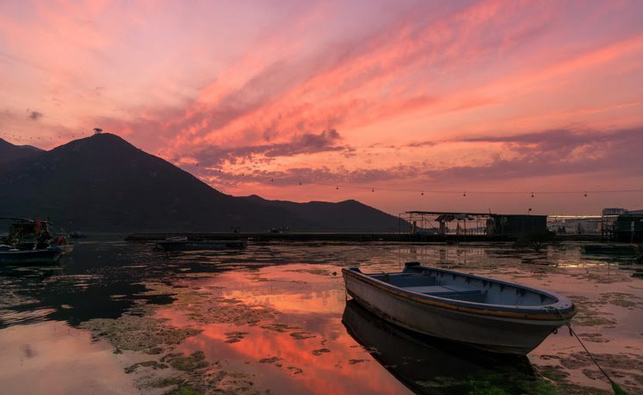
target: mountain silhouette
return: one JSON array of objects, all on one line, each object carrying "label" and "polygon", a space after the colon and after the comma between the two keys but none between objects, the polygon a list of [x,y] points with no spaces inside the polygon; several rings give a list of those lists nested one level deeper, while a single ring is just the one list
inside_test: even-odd
[{"label": "mountain silhouette", "polygon": [[399,219],[355,201],[336,203],[313,202],[299,203],[265,200],[257,196],[235,197],[221,193],[190,174],[162,159],[144,152],[116,135],[105,133],[73,141],[49,151],[43,151],[13,159],[0,166],[0,215],[50,219],[57,228],[110,232],[155,231],[190,232],[226,232],[237,226],[243,232],[259,232],[274,228],[287,228],[291,231],[360,231],[380,232],[397,230]]},{"label": "mountain silhouette", "polygon": [[12,161],[30,157],[43,151],[35,147],[26,145],[22,146],[14,145],[0,138],[0,167],[1,167]]},{"label": "mountain silhouette", "polygon": [[347,230],[365,232],[397,232],[404,225],[403,230],[408,230],[406,221],[402,222],[395,217],[354,200],[348,200],[336,203],[317,201],[301,203],[287,201],[267,200],[255,195],[244,198],[270,209],[283,209],[295,215],[299,218],[309,223],[323,224],[324,231],[332,231],[341,232]]}]

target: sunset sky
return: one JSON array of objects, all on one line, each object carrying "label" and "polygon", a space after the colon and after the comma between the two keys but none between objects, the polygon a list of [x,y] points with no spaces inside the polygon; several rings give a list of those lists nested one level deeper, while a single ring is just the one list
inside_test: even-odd
[{"label": "sunset sky", "polygon": [[398,0],[336,1],[162,1],[56,1],[0,0],[0,137],[14,144],[28,144],[47,149],[90,134],[95,126],[123,137],[134,145],[180,166],[224,193],[299,201],[355,199],[393,214],[409,210],[490,211],[504,213],[597,214],[604,206],[643,209],[643,1],[402,1]]}]

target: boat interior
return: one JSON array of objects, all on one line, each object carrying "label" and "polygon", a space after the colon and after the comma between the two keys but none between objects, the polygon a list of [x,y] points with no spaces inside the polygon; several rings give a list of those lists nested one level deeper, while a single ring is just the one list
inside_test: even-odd
[{"label": "boat interior", "polygon": [[555,303],[559,300],[549,295],[527,288],[513,285],[510,283],[436,269],[421,267],[412,267],[400,273],[387,273],[370,275],[376,279],[408,291],[432,296],[469,302],[513,306],[543,306]]}]

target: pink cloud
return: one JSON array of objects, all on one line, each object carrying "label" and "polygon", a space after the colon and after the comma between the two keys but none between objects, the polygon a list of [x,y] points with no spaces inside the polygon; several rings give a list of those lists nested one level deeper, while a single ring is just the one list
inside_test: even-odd
[{"label": "pink cloud", "polygon": [[195,151],[194,156],[201,165],[208,166],[219,166],[227,163],[236,164],[240,162],[256,161],[270,161],[274,158],[334,151],[349,150],[351,148],[335,145],[341,138],[338,132],[334,130],[323,131],[318,134],[310,133],[295,136],[292,140],[286,143],[268,144],[244,147],[228,148],[228,149],[212,146],[196,152]]},{"label": "pink cloud", "polygon": [[[210,177],[212,185],[264,184],[268,185],[276,183],[282,187],[296,186],[302,183],[307,184],[360,186],[366,188],[380,188],[391,181],[407,183],[410,190],[420,190],[425,184],[454,186],[466,184],[470,181],[518,180],[523,181],[544,176],[556,177],[574,174],[622,174],[626,176],[638,176],[643,164],[643,158],[631,147],[643,146],[643,128],[603,132],[580,130],[556,130],[501,137],[480,137],[438,142],[432,145],[451,144],[455,142],[471,144],[476,148],[488,150],[493,160],[476,165],[457,165],[442,167],[428,161],[417,163],[378,166],[370,169],[356,169],[320,167],[316,168],[294,167],[283,170],[263,170],[259,167],[243,174],[217,171],[215,175],[205,169],[197,171],[202,177]],[[227,160],[233,162],[234,151],[226,151]],[[241,158],[247,158],[250,153],[243,151],[238,153]],[[505,151],[505,157],[494,154]],[[506,151],[511,151],[512,155],[506,155]]]}]

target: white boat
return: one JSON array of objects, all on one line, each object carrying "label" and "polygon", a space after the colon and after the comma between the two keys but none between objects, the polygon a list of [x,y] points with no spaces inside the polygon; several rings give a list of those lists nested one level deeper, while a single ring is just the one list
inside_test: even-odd
[{"label": "white boat", "polygon": [[407,329],[423,334],[462,343],[488,351],[506,354],[525,355],[539,345],[549,334],[568,322],[577,313],[574,304],[567,298],[550,292],[510,282],[448,270],[420,266],[417,262],[406,263],[403,272],[391,273],[365,274],[356,268],[342,270],[347,292],[361,305],[387,321]]}]

